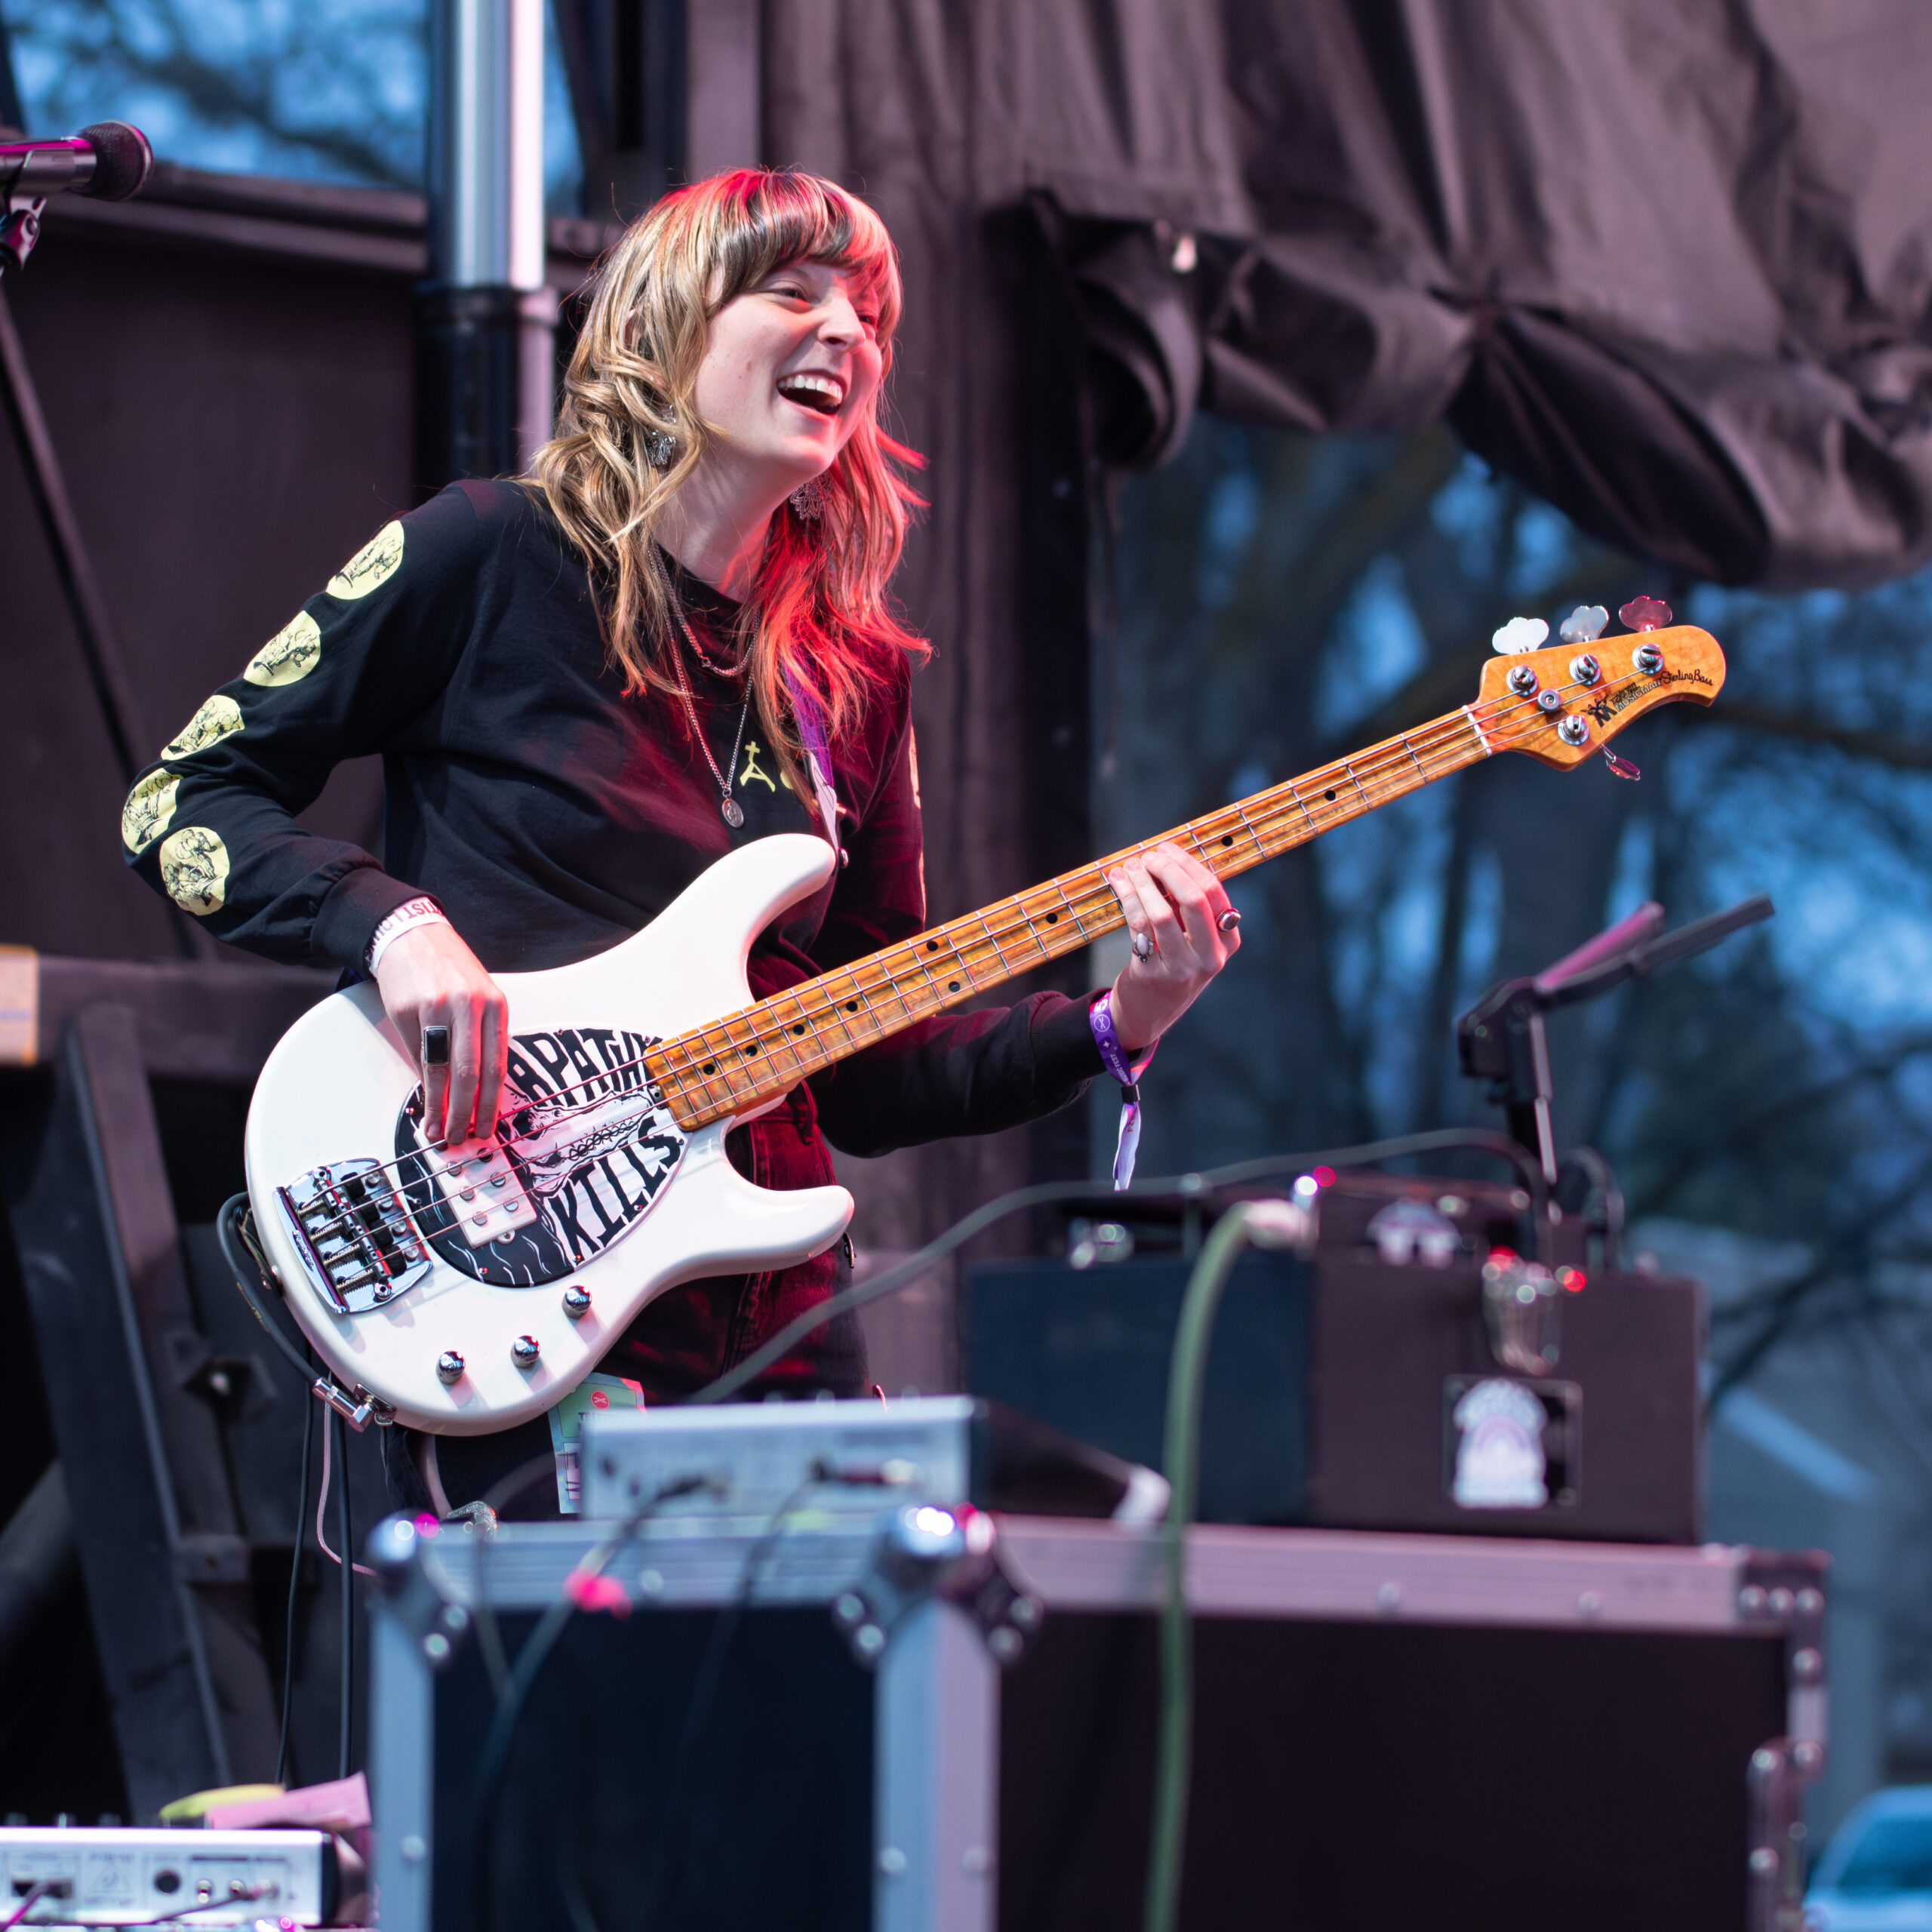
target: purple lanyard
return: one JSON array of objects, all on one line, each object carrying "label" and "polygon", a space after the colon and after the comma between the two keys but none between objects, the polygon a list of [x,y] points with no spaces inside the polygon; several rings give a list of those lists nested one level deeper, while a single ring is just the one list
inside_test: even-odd
[{"label": "purple lanyard", "polygon": [[[1131,1183],[1140,1138],[1141,1106],[1137,1075],[1119,1038],[1111,1011],[1111,993],[1103,992],[1089,1007],[1090,1029],[1106,1073],[1120,1086],[1122,1102],[1112,1176],[1115,1191],[1124,1191]],[[1152,1056],[1151,1048],[1142,1059],[1142,1071]]]},{"label": "purple lanyard", "polygon": [[832,781],[835,771],[821,715],[809,691],[787,671],[785,679],[801,739],[807,754],[808,769],[826,837],[838,854],[840,864],[846,863],[837,824],[838,804]]}]

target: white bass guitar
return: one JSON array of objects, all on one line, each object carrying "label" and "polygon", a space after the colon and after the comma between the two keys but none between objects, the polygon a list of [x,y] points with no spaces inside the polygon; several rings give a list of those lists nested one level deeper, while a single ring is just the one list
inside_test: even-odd
[{"label": "white bass guitar", "polygon": [[[753,1004],[745,971],[753,939],[776,915],[823,885],[835,861],[825,839],[800,833],[762,838],[719,860],[645,929],[596,957],[550,972],[500,974],[513,1038],[503,1118],[491,1143],[435,1148],[420,1134],[418,1072],[368,984],[325,999],[290,1029],[263,1068],[247,1123],[247,1174],[256,1239],[295,1318],[342,1385],[329,1398],[357,1416],[451,1435],[492,1432],[543,1413],[573,1389],[655,1295],[691,1278],[783,1268],[824,1251],[844,1232],[854,1203],[842,1187],[768,1192],[741,1178],[725,1156],[729,1128],[777,1104],[798,1081],[850,1054],[1047,960],[1084,947],[1122,921],[1105,873],[1120,854]],[[1168,835],[1225,878],[1433,780],[1506,749],[1573,768],[1645,710],[1675,700],[1709,704],[1724,678],[1723,653],[1706,632],[1684,626],[1491,658],[1475,701],[1412,731],[1203,817]]]}]

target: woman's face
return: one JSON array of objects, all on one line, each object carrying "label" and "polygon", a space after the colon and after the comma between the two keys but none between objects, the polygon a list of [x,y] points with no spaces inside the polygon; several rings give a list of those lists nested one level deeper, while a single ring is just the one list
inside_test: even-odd
[{"label": "woman's face", "polygon": [[693,397],[697,412],[718,438],[714,453],[758,473],[759,480],[783,494],[826,471],[870,407],[881,379],[884,358],[876,340],[877,302],[853,275],[823,264],[806,262],[783,267],[726,304],[712,319]]}]

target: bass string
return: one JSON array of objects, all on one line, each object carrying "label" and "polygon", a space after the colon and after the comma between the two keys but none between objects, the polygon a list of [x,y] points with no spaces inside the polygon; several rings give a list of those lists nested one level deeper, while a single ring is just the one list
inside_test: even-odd
[{"label": "bass string", "polygon": [[[1324,824],[1317,818],[1311,801],[1299,797],[1299,788],[1330,770],[1329,767],[1293,782],[1287,789],[1291,796],[1265,813],[1248,814],[1244,803],[1224,810],[1238,813],[1241,828],[1261,844],[1264,835],[1294,823],[1298,816],[1306,822],[1311,837],[1419,786],[1395,783],[1372,790],[1361,779],[1374,782],[1392,771],[1406,780],[1412,767],[1421,773],[1421,783],[1431,782],[1454,768],[1454,756],[1444,757],[1466,718],[1459,712],[1452,718],[1437,721],[1442,734],[1434,741],[1417,744],[1413,738],[1400,741],[1411,762],[1406,764],[1392,754],[1378,767],[1357,774],[1350,769],[1360,798],[1349,800],[1348,809],[1335,812]],[[773,1004],[783,999],[795,1002],[775,1035],[755,1029],[743,1040],[724,1032],[722,1052],[718,1045],[718,1035],[713,1028],[660,1046],[657,1061],[664,1078],[689,1079],[700,1057],[715,1060],[732,1049],[743,1050],[749,1042],[763,1047],[776,1043],[792,1054],[795,1078],[804,1058],[783,1038],[785,1027],[801,1020],[817,1034],[828,1018],[851,1038],[851,1028],[839,1014],[840,992],[819,993],[817,1004],[795,989],[765,1004]],[[905,964],[888,968],[884,976],[887,985],[868,988],[858,980],[859,971],[869,961],[856,962],[834,977],[846,979],[877,1026],[869,996],[882,993],[897,1001],[904,1015],[888,1023],[881,1031],[894,1030],[946,1005],[943,997],[935,1001],[932,1007],[918,1009],[902,994],[893,991],[894,983],[911,977],[908,967],[917,967],[930,980],[932,971],[914,951]],[[983,934],[970,936],[936,958],[941,962],[949,956],[970,979],[975,971],[972,955],[982,946],[991,945],[1004,977],[1026,968],[1014,967],[1004,957],[1001,942],[1017,934],[1038,941],[1036,916],[1023,912],[1020,919],[997,929],[982,915]],[[1083,888],[1078,897],[1069,897],[1063,888],[1060,891],[1081,940],[1087,938],[1088,917],[1080,908],[1090,902],[1111,925],[1119,923],[1116,903],[1103,885]],[[1476,757],[1512,748],[1531,734],[1521,732],[1506,739],[1479,732],[1483,742]],[[698,1072],[696,1083],[707,1088],[728,1077]],[[1220,820],[1225,814],[1216,814],[1195,823],[1197,850],[1201,825]],[[1624,678],[1604,681],[1604,689],[1644,674],[1632,673]],[[743,1096],[732,1093],[728,1084],[728,1097],[740,1103],[757,1095]],[[1516,705],[1512,709],[1528,709],[1529,705]],[[1053,956],[1042,946],[1042,958]],[[823,980],[807,985],[823,986]],[[1263,857],[1276,856],[1264,849]]]},{"label": "bass string", "polygon": [[[701,1065],[755,1044],[759,1050],[774,1044],[792,1054],[795,1077],[804,1058],[783,1036],[785,1029],[801,1021],[817,1035],[827,1020],[847,1035],[847,1045],[856,1051],[852,1026],[838,1011],[847,992],[856,992],[875,1027],[888,1032],[944,1007],[947,999],[941,995],[930,1007],[916,1008],[894,985],[911,979],[914,968],[928,980],[949,958],[971,978],[977,970],[973,955],[983,946],[991,946],[1003,978],[1040,962],[1030,959],[1017,967],[1004,957],[1004,942],[1017,936],[1041,946],[1041,958],[1054,956],[1038,940],[1037,915],[1025,912],[1023,904],[1020,919],[996,928],[983,915],[977,915],[983,931],[952,943],[928,963],[912,949],[903,961],[885,969],[883,985],[867,986],[857,977],[863,968],[884,955],[875,955],[806,985],[823,988],[826,980],[838,977],[847,983],[837,991],[811,995],[792,989],[762,1004],[790,1002],[789,1015],[774,1034],[755,1027],[742,1036],[732,1033],[730,1020],[659,1047],[657,1061],[664,1078],[703,1087],[706,1101],[715,1103],[709,1089],[723,1083],[728,1101],[738,1100],[725,1076],[701,1071]],[[1395,741],[1376,764],[1361,766],[1350,760],[1308,774],[1281,789],[1290,794],[1285,801],[1251,816],[1244,801],[1195,822],[1189,831],[1198,851],[1204,827],[1222,820],[1229,811],[1238,814],[1241,829],[1261,845],[1264,835],[1299,815],[1307,821],[1312,836],[1356,814],[1352,799],[1349,811],[1335,813],[1325,826],[1316,817],[1312,801],[1300,797],[1300,789],[1331,773],[1346,771],[1365,810],[1373,810],[1409,787],[1370,788],[1391,771],[1407,777],[1411,768],[1420,771],[1425,784],[1454,767],[1440,758],[1473,720],[1474,707],[1468,707]],[[1115,905],[1103,882],[1081,888],[1072,896],[1057,881],[1054,882],[1082,941],[1091,937],[1086,930],[1091,915],[1081,909],[1090,903],[1103,915]],[[881,995],[897,1001],[903,1014],[881,1025],[872,1006],[872,998]],[[1478,726],[1478,758],[1520,742],[1520,737],[1496,743]],[[1488,717],[1492,728],[1513,712],[1534,707],[1532,702],[1512,700]]]},{"label": "bass string", "polygon": [[[1389,742],[1392,747],[1377,764],[1357,773],[1353,761],[1339,761],[1291,781],[1280,789],[1288,795],[1281,803],[1250,818],[1244,801],[1223,810],[1236,812],[1242,829],[1261,841],[1261,835],[1282,825],[1291,825],[1297,815],[1306,821],[1311,836],[1369,811],[1419,786],[1393,783],[1373,793],[1362,782],[1364,777],[1375,783],[1392,771],[1406,780],[1410,764],[1423,774],[1420,783],[1426,784],[1454,769],[1453,743],[1463,728],[1476,721],[1476,707],[1472,705]],[[851,1029],[837,1013],[840,1001],[836,995],[819,994],[817,1006],[795,988],[761,1005],[792,998],[794,1018],[781,1023],[775,1036],[754,1030],[748,1041],[737,1039],[728,1032],[723,1035],[725,1049],[739,1049],[752,1041],[762,1047],[774,1041],[793,1053],[795,1078],[803,1060],[784,1038],[785,1027],[802,1020],[816,1035],[825,1020],[830,1019],[850,1035]],[[1346,772],[1360,796],[1350,802],[1346,812],[1337,811],[1325,826],[1316,820],[1309,801],[1299,797],[1300,786],[1338,769]],[[712,1028],[668,1043],[660,1043],[657,1052],[665,1079],[688,1079],[702,1057],[715,1061],[722,1055],[714,1044]],[[1020,919],[996,930],[983,919],[985,932],[964,942],[967,949],[990,943],[1001,966],[1002,979],[1023,969],[1009,967],[1001,952],[1001,940],[1017,934],[1033,934],[1035,920],[1023,915]],[[553,1101],[583,1089],[612,1080],[623,1072],[646,1068],[647,1054],[614,1063],[606,1072],[560,1089],[548,1098]],[[423,1163],[426,1172],[412,1183],[398,1182],[400,1186],[417,1185],[426,1177],[434,1186],[433,1170],[427,1170],[427,1151],[416,1150],[365,1171],[367,1174],[397,1175],[406,1161]],[[1519,732],[1510,737],[1496,740],[1478,723],[1476,734],[1481,743],[1478,758],[1511,749],[1531,736],[1540,720],[1532,720],[1532,731]],[[1532,700],[1487,702],[1501,706],[1481,722],[1493,726],[1518,712],[1542,708]],[[357,1211],[352,1209],[310,1231],[312,1235],[321,1236],[348,1223],[392,1229],[395,1223],[386,1220],[371,1223],[359,1219]],[[895,995],[906,1016],[888,1027],[881,1025],[874,1038],[882,1037],[926,1014],[914,1011],[903,995]],[[865,961],[841,970],[859,995],[869,1018],[873,1017],[866,989],[856,978]],[[1118,903],[1103,888],[1088,888],[1082,894],[1103,912],[1110,908],[1117,912]],[[562,1110],[566,1115],[601,1106],[614,1096],[603,1094]],[[965,948],[954,945],[949,955],[970,980],[973,972]],[[1081,900],[1068,900],[1068,909],[1083,941],[1086,937],[1086,920],[1078,909]],[[1633,671],[1617,678],[1603,681],[1601,687],[1605,691],[1647,675]],[[501,1137],[495,1145],[512,1149],[531,1135]],[[439,1195],[435,1205],[451,1213],[459,1226],[461,1214]],[[740,1106],[758,1097],[731,1092],[728,1084],[728,1097]],[[1574,680],[1571,684],[1549,688],[1560,692],[1589,688]],[[724,1077],[698,1074],[697,1081],[708,1087]],[[906,974],[906,966],[888,969],[888,983]],[[931,977],[914,951],[908,961]],[[939,998],[928,1011],[942,1010],[946,1002]],[[1223,814],[1211,814],[1208,820],[1219,820]],[[808,986],[823,984],[822,980],[804,983]],[[681,1053],[683,1065],[676,1064],[676,1057]]]},{"label": "bass string", "polygon": [[[659,1043],[656,1051],[661,1063],[675,1073],[687,1075],[715,1037],[717,1026],[728,1023],[713,1023],[713,1026],[669,1043]],[[1429,723],[1406,737],[1392,741],[1405,752],[1427,731],[1441,734],[1432,742],[1420,742],[1419,747],[1432,757],[1447,748],[1448,743],[1469,721],[1475,707],[1472,706]],[[1287,802],[1250,820],[1241,804],[1223,809],[1241,814],[1243,830],[1253,833],[1299,812],[1309,820],[1312,831],[1318,833],[1324,828],[1314,820],[1309,802],[1293,795]],[[625,1072],[644,1067],[648,1055],[641,1054],[611,1063],[608,1069],[558,1089],[545,1098],[552,1103],[577,1092],[608,1082]],[[1360,777],[1374,780],[1390,770],[1402,770],[1401,755],[1391,751],[1379,765],[1366,767],[1358,774],[1350,761],[1338,761],[1336,766],[1322,767],[1283,788],[1294,794],[1303,783],[1312,783],[1315,778],[1340,766],[1346,770],[1350,778],[1361,790]],[[1032,930],[1032,921],[1024,917],[1020,923],[995,929],[988,926],[984,934],[971,937],[965,943],[970,947],[991,943],[997,950],[1001,940]],[[795,1010],[797,1017],[817,1020],[829,1017],[841,1026],[844,1023],[837,1021],[836,1010],[840,1003],[835,996],[822,1006],[809,1008],[801,998]],[[1531,702],[1513,700],[1487,701],[1492,704],[1502,704],[1503,709],[1493,713],[1488,721],[1492,725],[1513,713],[1531,707]],[[565,1114],[587,1110],[612,1097],[608,1094],[598,1094],[575,1106],[561,1109]],[[1379,797],[1371,798],[1364,789],[1362,793],[1371,810],[1397,794],[1386,790]],[[666,1061],[666,1047],[672,1056],[681,1049],[685,1063],[672,1068]],[[797,995],[798,989],[792,989],[760,1004],[773,1004]],[[741,1043],[728,1032],[721,1036],[727,1046],[737,1046]],[[855,975],[863,961],[840,971],[844,975]],[[964,954],[955,946],[952,955],[966,963]],[[1073,914],[1076,924],[1084,926],[1084,917],[1076,909]],[[1091,888],[1098,903],[1106,903],[1103,893]],[[1219,819],[1223,814],[1208,814],[1209,820]],[[1442,775],[1440,770],[1426,775],[1429,777]],[[1511,740],[1500,748],[1505,749],[1518,740]],[[1487,737],[1478,731],[1487,748]],[[755,1032],[751,1037],[762,1039],[763,1035]],[[1575,686],[1555,688],[1565,690]],[[557,1110],[552,1106],[553,1118]]]}]

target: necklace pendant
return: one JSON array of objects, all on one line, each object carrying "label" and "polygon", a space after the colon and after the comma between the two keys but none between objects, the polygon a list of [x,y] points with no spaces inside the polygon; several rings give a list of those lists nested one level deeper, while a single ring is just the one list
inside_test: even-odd
[{"label": "necklace pendant", "polygon": [[744,823],[745,814],[742,807],[734,798],[728,795],[721,801],[721,814],[726,823],[734,829],[741,828]]}]

